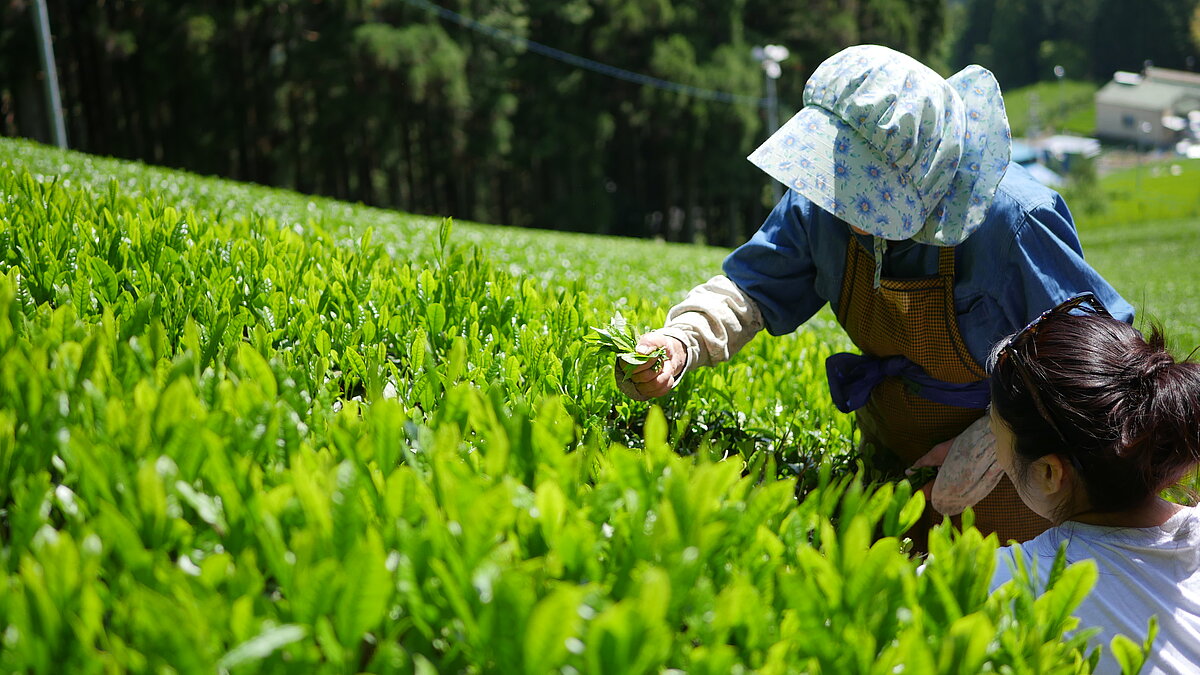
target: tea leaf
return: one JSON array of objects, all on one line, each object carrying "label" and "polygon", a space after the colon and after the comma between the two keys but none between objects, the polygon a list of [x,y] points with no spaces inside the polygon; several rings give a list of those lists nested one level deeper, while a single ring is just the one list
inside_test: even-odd
[{"label": "tea leaf", "polygon": [[240,644],[225,654],[218,662],[218,667],[227,669],[255,661],[260,661],[286,646],[304,639],[307,635],[306,629],[302,626],[291,624],[285,624],[268,628],[255,637]]}]

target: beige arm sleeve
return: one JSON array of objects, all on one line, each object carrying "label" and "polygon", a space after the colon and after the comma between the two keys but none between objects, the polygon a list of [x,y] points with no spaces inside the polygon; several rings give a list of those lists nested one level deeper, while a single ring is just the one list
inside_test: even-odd
[{"label": "beige arm sleeve", "polygon": [[686,346],[688,358],[684,373],[700,366],[708,366],[728,360],[749,342],[764,326],[762,315],[755,302],[727,277],[718,275],[691,290],[683,301],[670,309],[665,327],[656,332],[676,338]]}]

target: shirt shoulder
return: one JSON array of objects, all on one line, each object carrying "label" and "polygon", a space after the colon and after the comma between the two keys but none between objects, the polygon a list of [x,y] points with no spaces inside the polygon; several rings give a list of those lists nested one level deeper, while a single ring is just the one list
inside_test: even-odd
[{"label": "shirt shoulder", "polygon": [[[1081,251],[1073,218],[1062,197],[1055,191],[1037,182],[1023,166],[1012,164],[999,184],[991,207],[979,229],[961,244],[969,257],[981,257],[994,263],[1002,261],[1020,261],[1041,251],[1063,246],[1080,255]],[[987,279],[986,284],[993,284],[996,279]]]},{"label": "shirt shoulder", "polygon": [[992,209],[1010,213],[1014,212],[1027,213],[1043,208],[1055,208],[1062,198],[1057,192],[1037,181],[1026,168],[1013,162],[1009,167],[997,188]]},{"label": "shirt shoulder", "polygon": [[979,228],[959,246],[968,256],[977,255],[992,257],[1009,251],[1032,214],[1044,209],[1053,209],[1059,197],[1055,192],[1037,183],[1022,166],[1014,165],[1007,170],[998,187],[989,210]]},{"label": "shirt shoulder", "polygon": [[990,587],[993,591],[1013,578],[1017,565],[1016,559],[1019,555],[1025,568],[1029,571],[1036,586],[1040,590],[1046,578],[1060,547],[1064,540],[1060,527],[1051,527],[1027,542],[1004,546],[997,549],[996,565]]}]

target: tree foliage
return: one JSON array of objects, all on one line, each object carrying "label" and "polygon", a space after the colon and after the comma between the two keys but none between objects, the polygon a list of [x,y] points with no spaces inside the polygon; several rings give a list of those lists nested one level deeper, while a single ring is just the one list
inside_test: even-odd
[{"label": "tree foliage", "polygon": [[[622,69],[688,85],[753,97],[761,97],[764,75],[750,53],[756,44],[781,43],[793,50],[779,84],[782,118],[799,108],[804,81],[820,61],[845,46],[861,42],[885,43],[937,66],[944,61],[944,0],[866,0],[848,3],[821,0],[804,6],[753,0],[443,0],[442,6],[478,24],[473,31],[404,0],[180,0],[48,0],[71,144],[79,149],[424,213],[526,226],[728,243],[740,241],[766,214],[769,181],[743,159],[768,133],[760,107],[704,100],[606,77],[523,49],[523,38]],[[12,0],[4,5],[0,45],[0,133],[47,138],[29,3]]]},{"label": "tree foliage", "polygon": [[964,9],[965,20],[952,57],[957,67],[976,62],[992,70],[1006,89],[1053,78],[1054,66],[1062,65],[1068,77],[1105,82],[1117,70],[1139,71],[1147,61],[1159,66],[1194,70],[1200,42],[1191,36],[1189,21],[1200,5],[1196,0],[966,0]]}]

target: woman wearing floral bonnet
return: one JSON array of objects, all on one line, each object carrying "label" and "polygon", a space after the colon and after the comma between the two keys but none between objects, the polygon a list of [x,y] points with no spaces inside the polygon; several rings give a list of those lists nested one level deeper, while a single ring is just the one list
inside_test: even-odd
[{"label": "woman wearing floral bonnet", "polygon": [[[943,464],[931,487],[929,523],[973,506],[979,529],[998,533],[1002,541],[1031,539],[1050,524],[1027,508],[997,465],[985,413],[989,398],[985,366],[991,345],[1045,310],[1082,291],[1092,291],[1119,320],[1132,321],[1133,308],[1085,262],[1072,217],[1062,198],[1009,161],[1011,138],[999,86],[989,70],[972,65],[947,79],[908,56],[882,46],[860,45],[841,51],[821,64],[805,86],[804,108],[749,156],[751,162],[789,188],[755,235],[726,258],[722,273],[695,288],[669,312],[666,326],[641,337],[639,349],[665,348],[669,356],[658,371],[646,365],[627,376],[617,373],[618,386],[630,397],[645,399],[666,394],[688,370],[728,360],[764,327],[772,336],[792,332],[828,303],[859,352],[833,355],[826,364],[831,394],[840,411],[856,414],[867,459],[885,468]],[[920,527],[913,538],[921,546]]]}]

